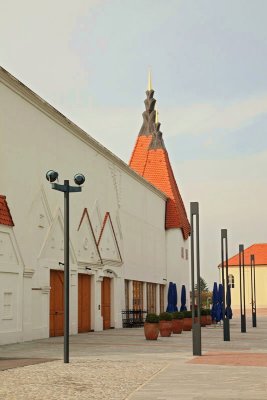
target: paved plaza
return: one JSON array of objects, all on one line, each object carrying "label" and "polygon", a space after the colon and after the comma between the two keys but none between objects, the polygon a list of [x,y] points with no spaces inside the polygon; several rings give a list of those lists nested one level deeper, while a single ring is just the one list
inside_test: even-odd
[{"label": "paved plaza", "polygon": [[231,321],[231,342],[223,342],[222,326],[202,328],[202,345],[203,355],[199,357],[192,357],[192,332],[184,332],[180,335],[174,335],[169,338],[160,338],[156,341],[145,341],[142,328],[111,330],[95,333],[80,334],[70,337],[70,364],[63,364],[63,338],[52,338],[10,345],[0,346],[0,400],[63,399],[69,400],[80,399],[128,399],[135,400],[158,399],[236,399],[267,400],[267,317],[260,316],[258,320],[258,328],[251,328],[251,319],[247,319],[247,333],[240,333],[240,324],[238,319]]}]

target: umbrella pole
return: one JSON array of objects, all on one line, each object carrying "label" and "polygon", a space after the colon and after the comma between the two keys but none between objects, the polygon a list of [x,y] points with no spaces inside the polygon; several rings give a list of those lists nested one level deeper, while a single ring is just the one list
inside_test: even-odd
[{"label": "umbrella pole", "polygon": [[[191,235],[191,274],[192,296],[192,329],[193,351],[193,355],[201,356],[201,336],[200,313],[200,268],[199,245],[199,204],[196,202],[190,202],[190,213]],[[198,318],[195,324],[195,291],[194,268],[195,268],[194,261],[194,252],[195,248],[194,235],[194,215],[196,218],[196,256],[197,278],[197,290],[198,294],[197,299]]]}]

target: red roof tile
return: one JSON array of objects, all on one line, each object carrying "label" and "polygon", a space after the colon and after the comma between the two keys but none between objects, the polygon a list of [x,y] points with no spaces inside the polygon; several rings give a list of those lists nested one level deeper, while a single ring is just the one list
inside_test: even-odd
[{"label": "red roof tile", "polygon": [[136,141],[136,143],[130,159],[129,166],[136,172],[142,176],[143,176],[144,170],[146,164],[148,153],[148,148],[150,144],[152,138],[152,134],[147,136],[143,135],[138,137]]},{"label": "red roof tile", "polygon": [[[244,264],[250,266],[251,262],[250,261],[250,255],[254,254],[255,258],[255,265],[267,265],[267,243],[262,243],[264,244],[254,244],[244,250]],[[239,266],[239,253],[229,259],[228,261],[228,265],[231,266]]]},{"label": "red roof tile", "polygon": [[6,196],[0,195],[0,224],[10,226],[14,226],[14,224],[9,208],[6,200]]},{"label": "red roof tile", "polygon": [[169,197],[167,201],[166,210],[166,218],[165,225],[166,229],[177,228],[182,228],[184,238],[187,239],[190,233],[190,225],[187,217],[185,208],[174,176],[167,152],[165,148],[149,149],[149,148],[153,136],[138,136],[130,161],[129,166]]},{"label": "red roof tile", "polygon": [[160,148],[148,150],[147,162],[142,176],[168,196],[166,212],[166,218],[165,225],[166,229],[177,228],[181,228],[183,233],[184,239],[187,239],[190,233],[190,227],[183,201],[178,188],[173,172],[166,149]]}]

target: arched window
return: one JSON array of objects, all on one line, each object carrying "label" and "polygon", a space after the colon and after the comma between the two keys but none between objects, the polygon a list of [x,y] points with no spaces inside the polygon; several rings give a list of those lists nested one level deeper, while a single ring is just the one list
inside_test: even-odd
[{"label": "arched window", "polygon": [[234,288],[235,284],[234,283],[234,276],[231,274],[229,274],[229,284],[231,288]]}]

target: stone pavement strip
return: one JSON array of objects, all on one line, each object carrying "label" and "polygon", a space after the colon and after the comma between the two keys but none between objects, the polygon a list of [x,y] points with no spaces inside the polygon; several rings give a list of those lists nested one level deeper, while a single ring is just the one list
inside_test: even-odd
[{"label": "stone pavement strip", "polygon": [[62,361],[56,361],[43,364],[27,366],[23,368],[18,368],[1,372],[0,383],[0,399],[12,400],[27,399],[31,400],[36,399],[48,400],[71,399],[79,399],[83,400],[92,399],[125,399],[125,397],[163,367],[167,363],[157,362],[143,362],[108,360],[99,360],[75,359],[69,364],[63,364]]},{"label": "stone pavement strip", "polygon": [[[160,338],[156,341],[145,341],[142,328],[114,330],[77,335],[70,337],[70,364],[63,364],[63,338],[53,338],[4,346],[0,346],[0,357],[19,358],[46,359],[46,363],[25,366],[12,369],[0,371],[0,400],[62,399],[66,400],[85,399],[120,399],[139,400],[188,399],[267,400],[267,317],[260,317],[258,321],[258,327],[253,329],[250,320],[247,321],[247,333],[240,333],[240,322],[236,320],[231,321],[231,342],[223,342],[222,326],[202,328],[202,343],[203,357],[192,357],[192,334],[187,332],[167,338]],[[48,358],[60,358],[52,362]]]},{"label": "stone pavement strip", "polygon": [[54,359],[32,358],[0,358],[0,370],[4,370],[31,365],[38,364],[51,361]]}]

